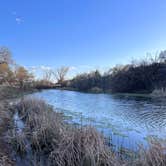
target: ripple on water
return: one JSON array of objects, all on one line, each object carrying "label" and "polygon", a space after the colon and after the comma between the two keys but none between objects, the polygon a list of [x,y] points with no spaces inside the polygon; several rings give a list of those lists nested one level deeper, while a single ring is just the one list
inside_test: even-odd
[{"label": "ripple on water", "polygon": [[117,135],[126,136],[122,138],[114,136],[114,141],[115,143],[119,142],[116,139],[128,146],[130,141],[136,143],[142,142],[146,145],[145,138],[151,135],[156,136],[159,138],[164,138],[166,134],[166,104],[165,99],[157,99],[141,97],[125,96],[114,95],[102,94],[90,94],[63,90],[45,90],[32,95],[42,98],[59,110],[64,113],[65,116],[69,116],[73,123],[84,124],[89,124],[95,126],[107,136],[112,134]]}]

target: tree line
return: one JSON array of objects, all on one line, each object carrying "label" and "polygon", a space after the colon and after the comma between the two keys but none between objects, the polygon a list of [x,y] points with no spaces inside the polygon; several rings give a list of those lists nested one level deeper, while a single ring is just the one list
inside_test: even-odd
[{"label": "tree line", "polygon": [[89,73],[85,73],[78,75],[70,81],[69,86],[70,87],[80,91],[92,91],[114,92],[136,93],[137,92],[145,93],[149,93],[153,91],[154,89],[159,88],[165,88],[166,84],[166,51],[162,51],[159,55],[155,56],[151,56],[137,62],[138,61],[133,61],[132,63],[125,65],[118,65],[110,69],[102,75],[98,70]]},{"label": "tree line", "polygon": [[133,61],[129,64],[125,65],[117,65],[109,70],[102,75],[98,69],[89,73],[84,73],[77,75],[73,78],[69,80],[66,79],[66,75],[67,75],[70,68],[64,66],[60,68],[53,70],[46,70],[43,75],[44,76],[40,80],[36,80],[32,73],[28,71],[25,67],[17,65],[13,60],[11,53],[9,49],[5,47],[0,47],[0,85],[5,85],[14,86],[18,87],[22,89],[30,87],[41,89],[46,88],[64,88],[87,92],[126,92],[131,93],[140,92],[149,93],[158,88],[166,88],[166,51],[163,51],[155,57],[153,56],[137,61]]}]

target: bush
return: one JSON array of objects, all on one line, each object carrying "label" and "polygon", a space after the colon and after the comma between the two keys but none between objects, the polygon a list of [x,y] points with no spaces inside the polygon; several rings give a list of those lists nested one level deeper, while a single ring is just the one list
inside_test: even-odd
[{"label": "bush", "polygon": [[97,87],[94,87],[90,89],[89,92],[94,93],[100,93],[104,91],[102,89]]}]

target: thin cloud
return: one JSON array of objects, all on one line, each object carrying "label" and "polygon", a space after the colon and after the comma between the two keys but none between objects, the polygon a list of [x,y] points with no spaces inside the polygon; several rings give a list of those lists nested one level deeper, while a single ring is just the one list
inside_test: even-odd
[{"label": "thin cloud", "polygon": [[38,68],[44,71],[45,71],[51,70],[51,67],[47,66],[43,66],[43,65]]},{"label": "thin cloud", "polygon": [[33,73],[37,72],[38,68],[35,66],[30,67],[26,68],[31,72]]},{"label": "thin cloud", "polygon": [[16,17],[15,20],[17,23],[17,24],[21,24],[23,21],[23,19],[19,17]]},{"label": "thin cloud", "polygon": [[42,65],[40,66],[34,66],[28,67],[29,70],[34,72],[41,71],[42,72],[43,71],[47,71],[52,70],[54,69],[49,66],[46,66]]},{"label": "thin cloud", "polygon": [[90,69],[93,67],[91,66],[86,65],[82,65],[80,66],[79,67],[79,68]]},{"label": "thin cloud", "polygon": [[24,22],[23,18],[22,18],[19,16],[18,15],[16,11],[14,11],[11,13],[14,17],[16,18],[14,18],[17,24],[20,24]]},{"label": "thin cloud", "polygon": [[73,70],[77,70],[77,67],[73,66],[70,66],[69,69],[73,71]]}]

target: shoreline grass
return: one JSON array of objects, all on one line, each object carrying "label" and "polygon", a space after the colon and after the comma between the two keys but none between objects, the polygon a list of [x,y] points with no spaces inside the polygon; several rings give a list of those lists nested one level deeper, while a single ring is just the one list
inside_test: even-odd
[{"label": "shoreline grass", "polygon": [[[16,105],[15,110],[17,110],[21,118],[24,122],[25,126],[23,133],[17,133],[17,131],[12,131],[12,139],[11,143],[13,143],[16,151],[20,153],[25,154],[25,147],[30,146],[33,152],[49,157],[46,162],[50,165],[56,165],[60,166],[65,165],[71,165],[75,166],[80,165],[112,165],[115,163],[119,164],[119,162],[116,158],[115,154],[109,150],[108,146],[106,146],[105,141],[103,136],[97,132],[94,128],[90,127],[77,127],[64,123],[63,119],[61,114],[53,111],[52,108],[43,101],[34,99],[25,99]],[[26,140],[30,140],[27,144]]]},{"label": "shoreline grass", "polygon": [[10,151],[11,153],[11,148],[8,143],[6,137],[6,133],[9,129],[10,131],[11,126],[11,122],[12,116],[8,110],[10,108],[7,106],[5,101],[1,101],[0,99],[0,166],[12,166],[14,165],[14,161],[13,160]]},{"label": "shoreline grass", "polygon": [[[14,129],[11,135],[11,143],[13,144],[16,151],[25,156],[31,153],[31,160],[35,163],[40,163],[40,165],[57,166],[79,166],[77,165],[86,166],[118,166],[122,165],[127,166],[154,166],[158,165],[160,166],[164,166],[166,162],[166,152],[165,154],[166,147],[164,144],[154,141],[149,142],[151,147],[148,150],[141,146],[136,157],[126,158],[122,157],[112,150],[110,146],[106,143],[104,136],[101,134],[94,128],[90,126],[82,126],[78,127],[70,125],[64,122],[62,114],[55,111],[54,112],[52,107],[41,100],[33,98],[28,98],[23,100],[16,104],[14,109],[19,115],[20,119],[24,122],[25,126],[22,132],[18,132]],[[29,146],[29,153],[27,150]]]},{"label": "shoreline grass", "polygon": [[18,98],[22,97],[23,95],[31,93],[35,91],[34,89],[26,89],[25,91],[21,91],[20,89],[16,87],[2,86],[0,84],[0,166],[11,166],[15,165],[15,162],[11,153],[12,149],[8,143],[7,134],[9,129],[10,131],[12,127],[13,129],[12,116],[12,112],[10,111],[10,107],[13,102]]}]

